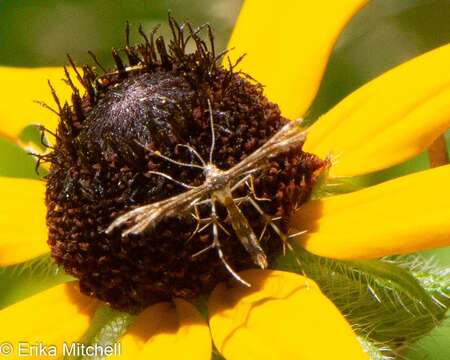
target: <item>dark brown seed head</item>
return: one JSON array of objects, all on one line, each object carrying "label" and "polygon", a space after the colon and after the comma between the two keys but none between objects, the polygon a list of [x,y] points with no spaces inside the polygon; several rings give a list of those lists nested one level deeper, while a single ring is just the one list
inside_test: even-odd
[{"label": "dark brown seed head", "polygon": [[[83,97],[73,86],[72,104],[62,105],[56,145],[50,156],[51,166],[47,181],[46,201],[48,209],[49,242],[53,258],[70,274],[78,278],[82,292],[108,302],[114,307],[132,312],[156,302],[174,297],[191,298],[207,293],[219,282],[231,277],[214,250],[192,257],[212,242],[211,227],[192,236],[197,224],[193,211],[164,219],[153,230],[137,235],[121,236],[121,230],[106,234],[105,229],[120,215],[136,207],[164,199],[185,191],[181,186],[148,171],[163,172],[182,182],[195,186],[204,183],[202,170],[178,166],[155,156],[151,151],[158,151],[174,160],[196,164],[196,157],[178,144],[189,144],[207,160],[211,142],[208,101],[212,104],[216,138],[214,164],[221,169],[228,169],[250,154],[269,139],[287,120],[280,115],[279,107],[264,98],[262,86],[248,79],[246,75],[220,66],[221,58],[191,29],[186,35],[171,18],[173,37],[167,47],[162,37],[156,39],[144,37],[144,43],[134,46],[127,45],[124,51],[128,64],[115,50],[112,54],[117,67],[108,73],[98,74],[94,68],[86,66],[79,78],[85,89]],[[272,159],[269,167],[255,177],[255,189],[258,196],[272,199],[259,204],[268,214],[287,219],[295,207],[307,200],[316,179],[315,174],[325,163],[311,154],[295,149]],[[256,266],[233,232],[224,209],[219,206],[219,215],[229,235],[224,232],[220,235],[225,257],[236,271]],[[260,243],[271,261],[280,253],[281,241],[270,231],[266,231]],[[256,234],[261,234],[265,220],[250,206],[242,203],[241,207]],[[199,206],[199,216],[209,216],[208,206]],[[185,50],[189,41],[194,43],[196,51],[189,53]],[[244,186],[234,194],[241,197],[246,191]],[[286,232],[286,225],[282,220],[279,226]],[[69,86],[75,81],[68,77]]]}]

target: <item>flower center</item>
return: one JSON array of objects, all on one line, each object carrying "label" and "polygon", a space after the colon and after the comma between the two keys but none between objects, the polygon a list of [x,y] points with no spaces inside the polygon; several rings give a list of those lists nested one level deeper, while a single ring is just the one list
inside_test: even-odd
[{"label": "flower center", "polygon": [[[66,272],[78,278],[82,292],[108,302],[114,307],[132,312],[156,302],[176,297],[189,298],[208,293],[218,282],[235,278],[240,270],[264,265],[262,253],[270,264],[283,248],[283,241],[272,231],[274,225],[286,234],[286,221],[294,209],[308,199],[316,179],[315,173],[325,166],[325,162],[295,146],[268,159],[238,178],[226,178],[222,175],[260,148],[287,123],[276,106],[264,97],[261,85],[248,81],[244,75],[220,66],[220,59],[192,30],[190,39],[197,47],[190,55],[185,52],[186,44],[182,30],[177,30],[167,49],[161,37],[124,49],[130,62],[127,68],[115,51],[116,70],[98,76],[93,68],[87,66],[81,79],[87,93],[82,98],[74,87],[73,103],[63,107],[54,150],[50,156],[51,166],[47,181],[46,201],[48,209],[49,242],[54,260],[63,266]],[[127,231],[131,225],[125,221],[111,230],[111,223],[133,210],[151,204],[161,204],[200,186],[209,186],[207,195],[182,206],[176,201],[174,210],[158,216],[158,221],[141,218],[145,225],[138,231]],[[257,239],[251,246],[245,243],[253,234]],[[249,227],[244,231],[238,227],[244,223]]]}]

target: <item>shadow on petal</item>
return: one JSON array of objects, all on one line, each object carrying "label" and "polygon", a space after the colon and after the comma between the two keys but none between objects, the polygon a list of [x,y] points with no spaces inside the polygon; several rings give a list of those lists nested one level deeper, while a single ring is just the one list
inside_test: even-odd
[{"label": "shadow on petal", "polygon": [[140,314],[133,325],[121,339],[123,355],[120,358],[153,358],[176,359],[210,359],[212,346],[208,326],[205,320],[193,305],[181,299],[174,299],[172,303],[165,302],[156,304],[149,307]]},{"label": "shadow on petal", "polygon": [[[320,291],[317,285],[311,279],[292,273],[267,270],[248,270],[239,274],[253,285],[251,289],[239,285],[232,287],[220,283],[213,292],[209,304],[211,333],[215,344],[220,353],[228,360],[253,359],[263,360],[286,359],[363,359],[367,358],[350,326],[332,303]],[[335,355],[338,348],[339,354]]]}]

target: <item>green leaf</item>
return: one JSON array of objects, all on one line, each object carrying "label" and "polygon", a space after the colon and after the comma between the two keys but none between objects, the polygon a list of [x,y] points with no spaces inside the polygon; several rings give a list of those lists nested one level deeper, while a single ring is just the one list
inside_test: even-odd
[{"label": "green leaf", "polygon": [[24,150],[18,146],[4,139],[0,138],[0,176],[8,177],[29,178],[35,179],[40,178],[35,171],[35,161],[31,155],[30,155]]},{"label": "green leaf", "polygon": [[2,268],[0,268],[0,309],[4,308],[30,296],[54,286],[73,280],[73,278],[68,275],[59,267],[55,265],[49,254],[23,263]]},{"label": "green leaf", "polygon": [[317,97],[308,114],[308,119],[312,121],[336,104],[347,95],[372,79],[380,75],[386,71],[412,58],[444,44],[450,42],[450,23],[447,18],[450,11],[450,2],[446,0],[414,0],[404,1],[378,0],[369,2],[351,21],[341,35],[332,54]]},{"label": "green leaf", "polygon": [[350,261],[346,264],[359,276],[373,276],[376,282],[380,283],[388,289],[398,293],[403,293],[409,296],[412,300],[417,302],[432,314],[439,316],[439,309],[433,301],[431,297],[424,289],[416,278],[408,271],[392,263],[376,260],[360,260],[358,261]]},{"label": "green leaf", "polygon": [[434,329],[431,333],[414,344],[411,347],[406,354],[406,358],[410,360],[426,360],[430,359],[435,360],[446,360],[450,359],[450,348],[449,344],[450,334],[450,316],[438,327]]},{"label": "green leaf", "polygon": [[212,24],[216,32],[217,50],[222,50],[226,45],[226,41],[239,10],[239,1],[223,3],[219,1],[198,0],[194,1],[166,0],[130,0],[125,3],[120,1],[90,0],[69,1],[51,0],[37,2],[33,0],[24,0],[20,1],[3,1],[0,16],[1,27],[12,31],[0,31],[0,40],[3,50],[0,54],[0,62],[5,65],[22,66],[38,66],[61,65],[66,62],[65,54],[69,53],[81,64],[92,61],[86,52],[91,49],[105,67],[112,63],[111,47],[124,47],[124,21],[129,20],[132,26],[132,43],[137,37],[137,26],[142,23],[146,31],[150,31],[152,27],[160,23],[164,24],[162,32],[167,34],[170,30],[166,24],[168,10],[181,21],[187,19],[198,25],[208,22]]}]

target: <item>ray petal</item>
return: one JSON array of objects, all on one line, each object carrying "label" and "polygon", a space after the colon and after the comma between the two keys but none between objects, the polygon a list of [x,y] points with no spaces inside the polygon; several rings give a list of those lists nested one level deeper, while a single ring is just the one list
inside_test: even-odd
[{"label": "ray petal", "polygon": [[208,326],[205,320],[192,304],[180,299],[175,299],[174,304],[166,303],[159,303],[148,308],[141,313],[134,324],[120,340],[122,352],[121,358],[132,359],[158,359],[177,360],[181,359],[190,360],[209,360],[211,357],[211,340]]},{"label": "ray petal", "polygon": [[0,177],[0,196],[1,200],[0,205],[1,214],[0,219],[0,267],[22,262],[43,254],[49,251],[47,243],[46,210],[44,199],[45,195],[45,182],[36,180]]},{"label": "ray petal", "polygon": [[304,149],[320,156],[325,156],[331,153],[334,158],[334,164],[329,173],[333,176],[354,176],[384,169],[409,159],[423,151],[441,134],[450,127],[450,68],[447,63],[450,56],[450,43],[411,60],[387,72],[351,94],[318,120],[309,130],[309,135]]},{"label": "ray petal", "polygon": [[209,306],[211,335],[218,350],[228,360],[234,360],[321,359],[368,359],[357,340],[355,335],[348,323],[330,300],[323,295],[317,285],[311,280],[297,274],[279,271],[259,270],[248,270],[239,274],[252,285],[251,289],[237,285],[233,288],[221,283],[211,294]]},{"label": "ray petal", "polygon": [[56,354],[58,358],[63,354],[63,342],[69,343],[78,341],[88,328],[93,315],[98,305],[97,301],[80,293],[75,282],[54,287],[8,307],[0,311],[0,341],[6,341],[14,347],[14,351],[7,359],[18,359],[29,356],[31,358],[40,358],[35,351],[39,349],[38,345],[56,346]]},{"label": "ray petal", "polygon": [[352,193],[317,200],[307,203],[298,210],[291,220],[293,231],[308,230],[305,234],[299,236],[296,241],[310,252],[327,257],[342,259],[367,259],[396,254],[401,254],[450,245],[450,188],[449,184],[450,174],[450,165],[447,165],[396,179]]},{"label": "ray petal", "polygon": [[237,68],[249,74],[265,86],[265,92],[269,99],[279,105],[284,116],[292,119],[302,116],[309,107],[319,87],[329,56],[340,33],[349,20],[368,0],[313,1],[273,0],[246,0],[240,14],[228,47],[235,49],[229,53],[233,63],[243,54],[248,54]]},{"label": "ray petal", "polygon": [[58,110],[52,96],[48,83],[49,80],[55,89],[60,101],[69,100],[71,95],[71,88],[61,80],[64,78],[64,70],[60,67],[26,68],[0,67],[0,78],[2,85],[0,88],[0,97],[2,100],[0,107],[0,136],[8,138],[14,141],[25,127],[31,124],[42,124],[51,130],[55,130],[57,124],[58,118],[55,114],[36,103],[35,101],[41,101]]}]

